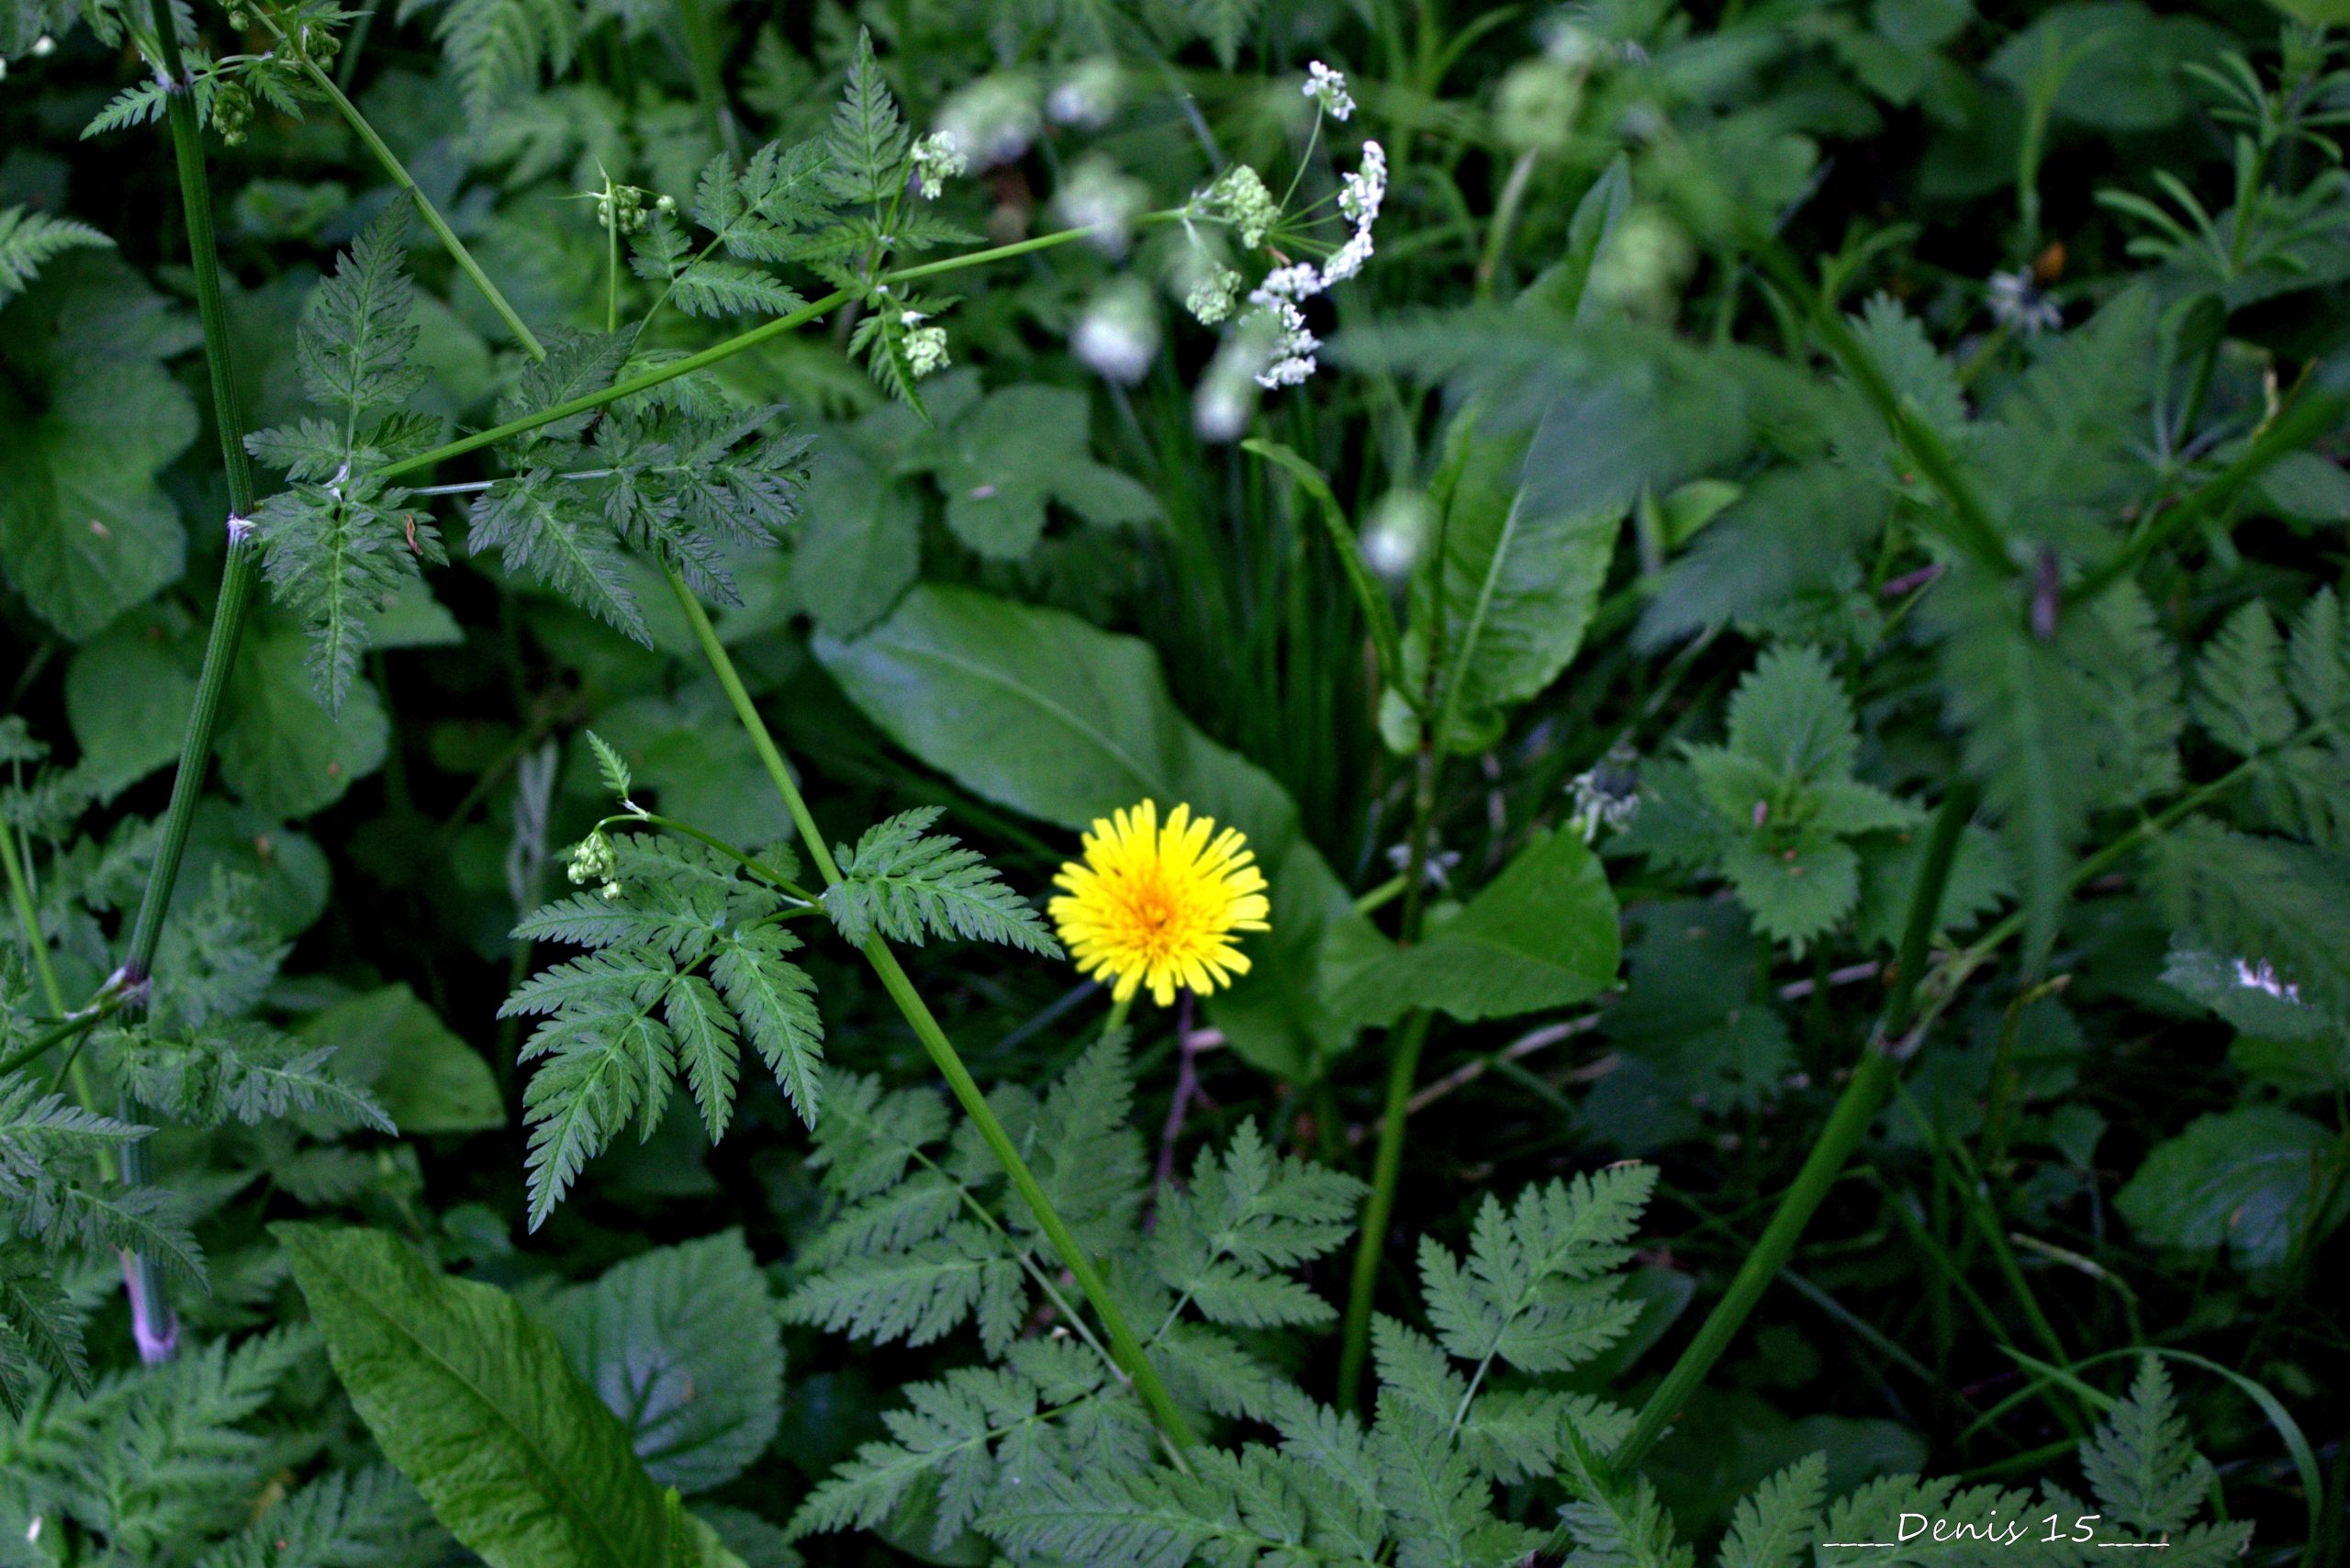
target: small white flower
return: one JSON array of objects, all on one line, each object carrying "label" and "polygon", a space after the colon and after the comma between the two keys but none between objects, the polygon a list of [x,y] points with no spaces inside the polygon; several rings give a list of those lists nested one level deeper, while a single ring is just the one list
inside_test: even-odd
[{"label": "small white flower", "polygon": [[1365,141],[1360,169],[1343,177],[1339,204],[1342,213],[1360,230],[1368,228],[1379,216],[1386,191],[1388,169],[1383,149],[1376,140]]},{"label": "small white flower", "polygon": [[1303,95],[1316,101],[1322,110],[1337,120],[1343,122],[1350,118],[1356,106],[1348,90],[1345,75],[1317,60],[1309,63],[1307,80],[1302,89]]},{"label": "small white flower", "polygon": [[2029,266],[2009,273],[1994,274],[1988,284],[1988,308],[1996,322],[2031,337],[2063,326],[2063,310],[2054,299],[2040,288]]},{"label": "small white flower", "polygon": [[1078,359],[1107,380],[1131,386],[1144,375],[1159,347],[1160,336],[1148,289],[1132,279],[1123,279],[1097,296],[1080,317],[1071,336],[1071,350]]},{"label": "small white flower", "polygon": [[1363,265],[1373,253],[1373,241],[1371,229],[1367,225],[1358,230],[1326,263],[1322,275],[1322,286],[1326,288],[1338,282],[1350,279],[1359,274]]},{"label": "small white flower", "polygon": [[44,33],[36,39],[28,51],[32,58],[44,59],[54,53],[57,48],[56,39],[51,36]]},{"label": "small white flower", "polygon": [[938,195],[946,181],[967,173],[968,161],[955,134],[942,129],[918,140],[911,149],[910,159],[922,196],[933,199]]},{"label": "small white flower", "polygon": [[1046,116],[1056,123],[1088,129],[1098,129],[1106,123],[1115,110],[1120,95],[1121,74],[1113,60],[1095,59],[1080,62],[1049,92],[1046,104]]},{"label": "small white flower", "polygon": [[1431,525],[1431,510],[1425,496],[1414,490],[1392,491],[1375,503],[1361,537],[1360,547],[1364,560],[1375,573],[1392,581],[1404,579],[1417,564],[1425,548]]},{"label": "small white flower", "polygon": [[2260,991],[2279,1000],[2297,1002],[2300,1000],[2298,985],[2280,980],[2269,960],[2264,959],[2252,963],[2239,958],[2235,963],[2237,980],[2241,986]]},{"label": "small white flower", "polygon": [[1322,343],[1307,327],[1304,314],[1295,304],[1282,298],[1261,302],[1243,327],[1242,340],[1254,339],[1271,345],[1263,366],[1254,374],[1258,385],[1269,390],[1304,383],[1318,368],[1315,354]]},{"label": "small white flower", "polygon": [[955,94],[941,109],[938,125],[975,168],[987,169],[1016,160],[1025,152],[1039,129],[1040,118],[1033,84],[1024,76],[997,74],[977,79]]},{"label": "small white flower", "polygon": [[1317,269],[1310,263],[1301,263],[1276,269],[1268,274],[1249,297],[1250,304],[1264,305],[1278,300],[1295,300],[1308,297],[1321,291],[1323,286]]},{"label": "small white flower", "polygon": [[1058,196],[1058,205],[1064,222],[1069,227],[1092,230],[1089,241],[1113,256],[1125,252],[1132,221],[1142,209],[1147,196],[1147,188],[1104,158],[1088,157],[1071,171]]}]

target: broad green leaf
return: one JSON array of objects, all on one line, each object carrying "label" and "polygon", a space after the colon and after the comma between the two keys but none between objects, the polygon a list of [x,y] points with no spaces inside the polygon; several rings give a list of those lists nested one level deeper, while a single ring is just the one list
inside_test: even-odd
[{"label": "broad green leaf", "polygon": [[698,1559],[676,1551],[670,1506],[632,1454],[627,1430],[569,1366],[553,1332],[527,1317],[513,1298],[487,1285],[443,1277],[402,1241],[371,1230],[286,1224],[274,1226],[327,1342],[336,1373],[386,1455],[417,1484],[443,1525],[494,1568],[681,1568]]},{"label": "broad green leaf", "polygon": [[572,1363],[630,1430],[635,1452],[655,1480],[689,1494],[708,1491],[737,1476],[772,1440],[779,1419],[784,1363],[777,1317],[763,1278],[738,1230],[646,1252],[610,1270],[594,1283],[567,1290],[554,1299],[546,1315]]},{"label": "broad green leaf", "polygon": [[461,1133],[504,1126],[508,1122],[501,1095],[487,1064],[475,1048],[453,1032],[404,982],[362,994],[313,1014],[294,1031],[306,1041],[335,1047],[335,1074],[371,1092],[403,1134]]},{"label": "broad green leaf", "polygon": [[121,617],[75,653],[65,673],[66,711],[84,760],[103,795],[109,797],[177,757],[194,700],[200,636],[184,611],[165,602]]},{"label": "broad green leaf", "polygon": [[1369,1026],[1390,1025],[1414,1006],[1429,1006],[1463,1020],[1507,1016],[1583,1001],[1615,981],[1620,954],[1617,908],[1599,861],[1573,833],[1558,829],[1533,842],[1456,916],[1434,927],[1416,946],[1398,949],[1366,928],[1348,927],[1345,943],[1334,947],[1324,980],[1333,1007],[1343,1016]]},{"label": "broad green leaf", "polygon": [[844,446],[836,445],[823,451],[813,466],[800,526],[793,545],[790,581],[792,595],[822,631],[837,636],[854,636],[886,613],[918,575],[921,556],[921,510],[907,487],[890,482]]},{"label": "broad green leaf", "polygon": [[[2322,1126],[2276,1104],[2245,1103],[2227,1113],[2199,1116],[2183,1133],[2156,1146],[2117,1196],[2117,1205],[2141,1241],[2151,1246],[2210,1251],[2225,1244],[2241,1268],[2264,1269],[2282,1264],[2305,1229],[2316,1240],[2338,1225],[2349,1206],[2339,1188],[2325,1183],[2325,1160],[2335,1141]],[[2322,1216],[2316,1213],[2321,1190],[2333,1194],[2332,1204]]]},{"label": "broad green leaf", "polygon": [[1272,931],[1244,939],[1254,970],[1209,1006],[1230,1040],[1254,1065],[1294,1078],[1311,1076],[1320,1057],[1346,1043],[1342,1023],[1315,1000],[1313,978],[1326,931],[1358,923],[1343,886],[1303,834],[1295,805],[1265,772],[1207,739],[1172,704],[1154,652],[1139,640],[1108,633],[1062,611],[1021,605],[970,589],[923,584],[912,591],[890,618],[855,642],[820,636],[815,652],[855,704],[903,747],[980,796],[1072,830],[1145,799],[1184,803],[1247,834],[1270,883]]},{"label": "broad green leaf", "polygon": [[223,780],[250,804],[274,820],[291,820],[308,816],[339,801],[352,783],[381,767],[386,753],[388,723],[372,684],[359,681],[351,688],[339,716],[328,713],[319,703],[308,661],[308,639],[297,629],[271,626],[249,631],[229,682],[218,746]]},{"label": "broad green leaf", "polygon": [[81,641],[182,575],[186,542],[177,508],[155,483],[158,473],[189,446],[198,431],[195,401],[162,362],[185,341],[163,301],[111,253],[68,256],[10,308],[6,344],[0,350],[0,570],[37,613],[68,639]]},{"label": "broad green leaf", "polygon": [[1005,388],[989,396],[943,431],[936,478],[946,498],[946,524],[967,545],[984,556],[1016,560],[1031,551],[1045,530],[1047,499],[1062,504],[1095,524],[1113,525],[1145,521],[1159,514],[1156,499],[1127,476],[1094,462],[1090,454],[1090,402],[1080,390],[1027,383]]},{"label": "broad green leaf", "polygon": [[1535,695],[1557,678],[1579,648],[1606,573],[1625,510],[1621,505],[1588,506],[1556,482],[1557,475],[1526,473],[1526,452],[1541,432],[1504,437],[1480,433],[1472,412],[1456,420],[1446,459],[1442,557],[1427,560],[1414,579],[1404,645],[1405,684],[1416,692],[1425,684],[1432,648],[1440,650],[1445,706],[1453,717],[1443,742],[1456,751],[1473,752],[1492,744],[1508,709]]}]

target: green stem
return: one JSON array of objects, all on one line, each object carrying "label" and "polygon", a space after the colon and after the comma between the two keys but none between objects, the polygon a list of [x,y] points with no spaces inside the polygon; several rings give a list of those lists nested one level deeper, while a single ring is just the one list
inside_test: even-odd
[{"label": "green stem", "polygon": [[1394,1036],[1371,1189],[1353,1265],[1342,1338],[1337,1390],[1340,1411],[1355,1410],[1368,1353],[1371,1311],[1386,1232],[1391,1222],[1400,1174],[1408,1103],[1432,1014],[1421,1008],[1409,1015]]},{"label": "green stem", "polygon": [[[1104,1278],[1058,1214],[891,949],[877,934],[867,939],[861,949],[883,985],[1093,1307],[1107,1332],[1113,1350],[1166,1436],[1180,1448],[1197,1439],[1117,1307]],[[667,579],[702,651],[781,798],[826,886],[840,883],[840,873],[781,754],[699,601],[672,569]]]},{"label": "green stem", "polygon": [[119,1009],[124,1003],[123,994],[117,992],[71,1016],[38,1036],[0,1062],[0,1078],[15,1072],[38,1059],[54,1047],[85,1033]]},{"label": "green stem", "polygon": [[1639,1413],[1631,1433],[1609,1459],[1615,1475],[1628,1476],[1664,1432],[1726,1350],[1770,1283],[1787,1261],[1811,1218],[1892,1091],[1907,1051],[1919,981],[1962,831],[1973,812],[1976,790],[1963,781],[1950,789],[1934,823],[1910,902],[1892,993],[1878,1030],[1758,1243],[1741,1263],[1728,1290]]},{"label": "green stem", "polygon": [[[28,855],[19,848],[14,825],[0,819],[0,865],[4,865],[10,895],[48,1007],[62,1017],[69,1013],[64,991],[40,928],[28,873]],[[84,1033],[105,1014],[94,1011],[83,1017],[66,1017],[64,1022],[0,1064],[1,1078],[37,1058],[53,1045]],[[85,1064],[77,1051],[71,1059],[70,1070],[76,1099],[85,1110],[96,1113],[98,1101]],[[118,1179],[118,1164],[112,1149],[99,1148],[98,1166],[106,1181]]]},{"label": "green stem", "polygon": [[[849,302],[848,291],[834,291],[793,311],[693,354],[646,370],[603,390],[576,398],[454,441],[378,470],[379,476],[389,481],[574,415],[594,411],[611,403],[720,363],[818,318]],[[1091,229],[1072,229],[887,274],[880,281],[894,284],[943,274],[1071,242],[1091,234]]]},{"label": "green stem", "polygon": [[[166,92],[166,116],[174,153],[217,428],[230,509],[226,558],[196,693],[151,868],[131,929],[128,955],[117,979],[130,1005],[140,1006],[209,761],[218,712],[260,567],[260,550],[248,521],[256,505],[221,286],[208,177],[190,74],[185,64],[170,0],[151,0],[151,17]],[[177,1326],[155,1260],[141,1252],[125,1260],[136,1340],[144,1361],[170,1361],[176,1350]],[[128,1186],[150,1180],[150,1154],[142,1142],[121,1150],[118,1174]]]},{"label": "green stem", "polygon": [[2236,498],[2261,473],[2284,455],[2305,447],[2350,412],[2350,397],[2313,391],[2303,396],[2263,430],[2238,457],[2201,487],[2156,517],[2124,547],[2089,572],[2065,595],[2068,604],[2085,603],[2130,573],[2160,548],[2200,524]]},{"label": "green stem", "polygon": [[1874,356],[1847,323],[1834,298],[1813,286],[1784,246],[1768,235],[1757,235],[1752,242],[1757,263],[1795,299],[1807,302],[1818,337],[1857,387],[1878,413],[1925,478],[1950,504],[1952,541],[1986,568],[2001,577],[2013,577],[2020,571],[1986,507],[1940,434],[1905,402]]},{"label": "green stem", "polygon": [[535,360],[544,360],[546,351],[417,185],[406,168],[331,77],[306,58],[302,62],[305,73],[330,100],[397,187],[406,192],[437,239],[509,329],[518,343]]}]

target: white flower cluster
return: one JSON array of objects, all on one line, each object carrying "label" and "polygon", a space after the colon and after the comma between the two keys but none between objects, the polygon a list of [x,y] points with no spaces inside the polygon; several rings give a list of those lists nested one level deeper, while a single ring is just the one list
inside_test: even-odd
[{"label": "white flower cluster", "polygon": [[1269,389],[1303,383],[1318,367],[1315,355],[1321,342],[1307,328],[1299,303],[1358,274],[1373,252],[1372,227],[1383,205],[1388,170],[1382,149],[1377,141],[1367,141],[1360,169],[1345,176],[1339,200],[1340,210],[1355,225],[1351,237],[1320,267],[1302,262],[1274,269],[1248,297],[1250,305],[1270,317],[1278,341],[1270,364],[1256,375],[1259,385]]},{"label": "white flower cluster", "polygon": [[1345,75],[1317,60],[1309,63],[1308,79],[1302,88],[1303,95],[1315,100],[1322,110],[1337,120],[1343,122],[1350,118],[1357,105],[1348,91]]},{"label": "white flower cluster", "polygon": [[939,195],[946,181],[967,173],[968,161],[954,132],[941,130],[923,137],[913,143],[909,156],[923,196],[933,199]]}]

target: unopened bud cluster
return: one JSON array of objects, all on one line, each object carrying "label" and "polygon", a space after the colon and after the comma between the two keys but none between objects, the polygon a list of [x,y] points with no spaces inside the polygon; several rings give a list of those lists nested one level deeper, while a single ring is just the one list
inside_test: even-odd
[{"label": "unopened bud cluster", "polygon": [[572,848],[568,866],[568,878],[576,885],[599,884],[602,896],[608,900],[618,899],[622,889],[617,879],[618,864],[616,847],[608,834],[599,828]]},{"label": "unopened bud cluster", "polygon": [[213,88],[210,104],[212,126],[228,145],[238,145],[243,141],[253,113],[253,101],[249,91],[240,82],[221,82]]},{"label": "unopened bud cluster", "polygon": [[634,233],[644,230],[655,214],[666,216],[675,212],[677,205],[674,197],[665,195],[657,196],[641,187],[608,185],[597,196],[597,218],[599,225],[610,228],[621,233]]}]

